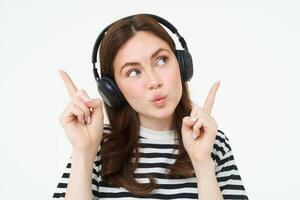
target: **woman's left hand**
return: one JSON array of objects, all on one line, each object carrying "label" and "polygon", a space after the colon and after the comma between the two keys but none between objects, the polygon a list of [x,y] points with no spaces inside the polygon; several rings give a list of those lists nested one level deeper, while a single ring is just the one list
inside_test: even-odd
[{"label": "woman's left hand", "polygon": [[[207,160],[211,159],[211,154],[215,140],[216,135],[218,127],[216,122],[211,115],[212,108],[214,103],[215,96],[220,84],[220,81],[216,81],[210,90],[204,105],[203,108],[197,106],[193,106],[190,116],[183,117],[182,128],[182,137],[184,146],[192,162],[202,163],[207,161]],[[195,121],[191,120],[194,119]]]}]

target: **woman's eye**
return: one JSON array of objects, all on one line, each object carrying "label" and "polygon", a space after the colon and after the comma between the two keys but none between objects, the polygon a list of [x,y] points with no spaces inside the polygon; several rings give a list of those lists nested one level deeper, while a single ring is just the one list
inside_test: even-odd
[{"label": "woman's eye", "polygon": [[165,56],[161,56],[158,61],[158,65],[159,64],[159,60],[160,62],[162,59],[165,64],[168,60],[168,57]]},{"label": "woman's eye", "polygon": [[[140,73],[142,73],[134,68],[132,69],[130,69],[127,73],[126,72],[127,76],[131,77],[136,76]],[[163,56],[159,57],[157,64],[160,65],[162,65],[168,62],[168,57],[166,56]],[[160,62],[161,60],[162,62],[162,63]]]},{"label": "woman's eye", "polygon": [[131,77],[132,76],[136,76],[133,74],[137,74],[139,71],[135,69],[132,69],[128,71],[127,74],[127,75]]}]

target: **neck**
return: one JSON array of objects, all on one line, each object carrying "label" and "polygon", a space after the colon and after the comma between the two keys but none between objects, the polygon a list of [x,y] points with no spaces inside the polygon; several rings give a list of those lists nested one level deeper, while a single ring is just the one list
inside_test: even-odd
[{"label": "neck", "polygon": [[139,115],[140,123],[141,126],[150,129],[160,131],[172,130],[174,129],[173,116],[172,114],[171,116],[164,118],[153,118],[146,116],[148,117],[142,116],[144,115]]}]

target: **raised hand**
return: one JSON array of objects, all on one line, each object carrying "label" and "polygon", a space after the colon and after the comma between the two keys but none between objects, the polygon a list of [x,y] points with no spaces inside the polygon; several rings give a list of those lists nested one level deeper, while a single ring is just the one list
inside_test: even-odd
[{"label": "raised hand", "polygon": [[84,89],[78,90],[68,74],[64,70],[59,70],[60,75],[63,80],[68,92],[71,99],[64,110],[59,119],[61,125],[65,131],[67,136],[73,147],[73,149],[81,152],[95,154],[97,151],[101,141],[103,133],[103,112],[102,103],[101,99],[90,99]]},{"label": "raised hand", "polygon": [[211,113],[213,106],[216,94],[220,84],[220,81],[215,82],[210,90],[206,100],[204,104],[203,108],[202,108],[194,104],[190,115],[183,118],[182,127],[182,133],[183,143],[186,150],[192,162],[204,162],[211,158],[211,154],[215,140],[216,135],[217,131],[217,123],[211,115]]}]

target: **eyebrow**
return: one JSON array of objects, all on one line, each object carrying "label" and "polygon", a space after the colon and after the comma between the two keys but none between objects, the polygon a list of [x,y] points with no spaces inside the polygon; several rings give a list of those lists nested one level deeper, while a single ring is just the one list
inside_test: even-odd
[{"label": "eyebrow", "polygon": [[[162,51],[166,51],[170,53],[170,51],[166,49],[161,48],[157,49],[151,56],[151,60],[152,59],[156,56]],[[129,65],[136,65],[140,63],[136,62],[127,62],[129,63],[125,63],[124,66],[123,64],[120,70],[121,73],[123,69],[123,68],[127,67]]]}]

